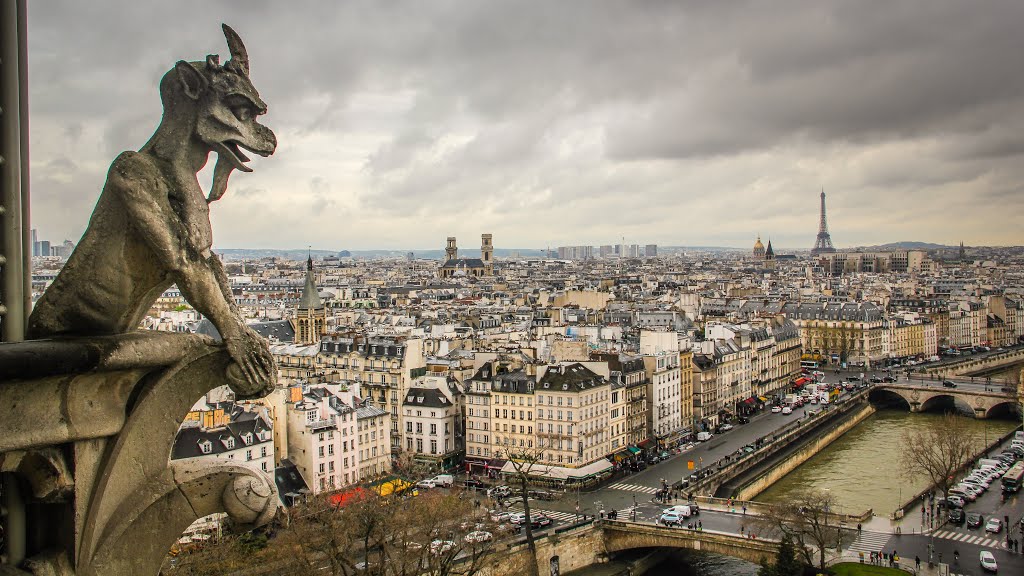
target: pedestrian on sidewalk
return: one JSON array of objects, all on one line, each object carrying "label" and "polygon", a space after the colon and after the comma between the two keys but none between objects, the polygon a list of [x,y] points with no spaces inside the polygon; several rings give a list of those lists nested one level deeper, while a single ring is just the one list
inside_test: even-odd
[{"label": "pedestrian on sidewalk", "polygon": [[915,566],[917,571],[920,571],[921,565],[921,561],[919,556],[915,556]]},{"label": "pedestrian on sidewalk", "polygon": [[698,531],[702,531],[702,523],[699,519],[697,523]]},{"label": "pedestrian on sidewalk", "polygon": [[742,512],[744,516],[745,516],[747,512],[747,508],[745,504],[743,504],[742,507]]}]

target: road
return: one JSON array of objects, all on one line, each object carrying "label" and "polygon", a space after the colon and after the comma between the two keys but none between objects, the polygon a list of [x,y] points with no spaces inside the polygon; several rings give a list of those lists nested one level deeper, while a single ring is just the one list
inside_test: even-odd
[{"label": "road", "polygon": [[[751,418],[748,424],[742,425],[646,469],[618,479],[595,491],[568,495],[557,501],[535,503],[534,507],[552,517],[557,525],[574,522],[582,515],[595,516],[602,512],[617,511],[619,519],[654,522],[668,505],[652,501],[653,494],[666,482],[672,483],[692,473],[688,468],[688,460],[709,465],[762,437],[767,436],[798,418],[800,410],[791,415],[773,414],[766,410]],[[995,554],[1002,574],[1024,574],[1024,555],[1010,553],[1005,546],[1005,532],[995,537],[985,534],[982,529],[970,529],[946,525],[927,535],[905,533],[898,535],[890,533],[849,530],[844,536],[844,551],[895,551],[906,560],[918,556],[927,564],[929,545],[933,547],[933,560],[947,562],[952,561],[954,549],[960,553],[959,564],[951,567],[951,574],[981,575],[978,559],[981,550],[990,550]],[[975,502],[968,506],[968,511],[981,511],[987,519],[993,514],[1019,520],[1024,514],[1024,497],[1013,497],[1004,503],[1000,502],[998,486],[994,486]],[[753,521],[739,509],[734,512],[703,510],[698,518],[704,529],[741,534],[747,533]],[[859,370],[826,373],[825,382],[832,383],[845,381],[848,376],[862,374]],[[920,514],[920,508],[909,512],[904,522],[908,531],[920,531],[920,526],[911,526],[915,514]],[[865,378],[886,375],[888,371],[864,372]],[[961,385],[965,388],[983,390],[984,383]],[[1018,527],[1013,537],[1024,540]],[[906,382],[905,376],[900,376],[900,382]]]}]

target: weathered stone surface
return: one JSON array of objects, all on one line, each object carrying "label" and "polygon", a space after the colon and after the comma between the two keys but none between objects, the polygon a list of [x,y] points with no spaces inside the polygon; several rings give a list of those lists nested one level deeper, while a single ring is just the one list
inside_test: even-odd
[{"label": "weathered stone surface", "polygon": [[[249,58],[237,34],[223,26],[232,58],[222,67],[216,55],[199,62],[179,61],[163,78],[159,87],[165,115],[153,136],[138,152],[124,152],[114,161],[86,231],[66,265],[35,306],[29,319],[28,338],[35,339],[62,336],[84,337],[124,333],[135,328],[158,295],[175,283],[189,302],[215,324],[237,368],[229,369],[230,384],[241,397],[264,395],[272,389],[277,376],[267,344],[240,318],[219,259],[211,250],[213,240],[208,203],[223,197],[231,170],[251,171],[242,148],[264,156],[272,154],[277,146],[273,132],[255,120],[268,110],[248,76]],[[213,186],[207,197],[200,186],[196,174],[206,164],[210,151],[218,154]]]},{"label": "weathered stone surface", "polygon": [[[211,252],[212,238],[208,205],[224,195],[231,170],[249,170],[243,148],[264,156],[274,153],[276,136],[255,120],[268,109],[249,79],[249,56],[235,32],[223,26],[232,58],[222,66],[214,55],[201,62],[177,62],[160,83],[164,116],[155,134],[138,152],[124,152],[113,163],[85,234],[59,276],[36,305],[29,321],[29,341],[0,344],[0,463],[11,524],[8,541],[19,540],[18,566],[0,565],[0,574],[119,576],[155,574],[169,548],[192,521],[215,512],[227,512],[238,526],[256,526],[270,521],[277,501],[274,483],[260,471],[247,465],[202,459],[170,462],[171,449],[178,429],[195,401],[214,387],[228,383],[241,399],[265,395],[276,385],[276,370],[267,343],[244,323],[235,306],[219,258]],[[213,322],[224,339],[223,345],[203,336],[132,331],[157,297],[175,283],[190,303]],[[218,154],[212,189],[206,196],[195,177],[213,150]],[[48,502],[51,506],[29,507],[30,502]]]}]

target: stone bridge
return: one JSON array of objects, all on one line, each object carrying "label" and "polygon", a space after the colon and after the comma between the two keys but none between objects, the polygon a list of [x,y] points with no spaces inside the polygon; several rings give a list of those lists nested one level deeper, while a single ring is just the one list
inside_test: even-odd
[{"label": "stone bridge", "polygon": [[922,383],[908,382],[875,385],[870,394],[871,400],[882,400],[887,395],[894,395],[904,401],[912,412],[922,412],[940,408],[951,403],[973,413],[977,419],[986,419],[1002,410],[1017,413],[1019,409],[1017,392],[1007,392],[994,387],[989,390],[969,388],[948,388],[937,385],[929,385]]},{"label": "stone bridge", "polygon": [[[536,540],[536,557],[543,570],[557,556],[561,574],[609,561],[621,552],[643,549],[685,549],[732,556],[757,564],[762,558],[772,559],[778,551],[778,542],[770,540],[750,539],[736,535],[714,531],[697,531],[678,527],[672,528],[649,523],[604,520],[575,526],[563,527]],[[529,553],[524,540],[511,545],[505,553],[507,558],[493,566],[485,569],[480,576],[522,576],[524,561]]]},{"label": "stone bridge", "polygon": [[697,531],[684,528],[670,527],[646,523],[639,523],[620,521],[606,521],[602,523],[605,545],[609,554],[635,549],[648,548],[679,548],[733,556],[754,563],[773,558],[778,551],[778,542],[770,540],[752,539],[721,532]]}]

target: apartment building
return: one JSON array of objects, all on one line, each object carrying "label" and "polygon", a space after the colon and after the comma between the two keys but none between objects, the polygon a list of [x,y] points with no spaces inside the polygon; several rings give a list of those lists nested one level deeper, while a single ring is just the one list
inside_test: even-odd
[{"label": "apartment building", "polygon": [[316,362],[318,369],[330,379],[348,380],[359,384],[361,394],[372,399],[375,405],[391,415],[390,437],[392,453],[402,451],[403,417],[401,406],[408,388],[414,379],[426,375],[426,365],[423,350],[423,339],[416,337],[394,336],[373,336],[351,333],[342,335],[337,334],[327,336],[320,342]]},{"label": "apartment building", "polygon": [[418,380],[408,389],[402,406],[405,430],[404,439],[406,452],[414,454],[415,459],[432,463],[439,469],[446,470],[461,463],[464,448],[462,430],[462,415],[460,404],[461,389],[455,380],[442,377],[425,377]]},{"label": "apartment building", "polygon": [[357,430],[357,408],[359,402],[348,386],[338,383],[315,386],[291,386],[287,410],[287,431],[288,455],[309,488],[315,494],[336,489],[359,482],[363,477],[360,468],[360,454]]}]

